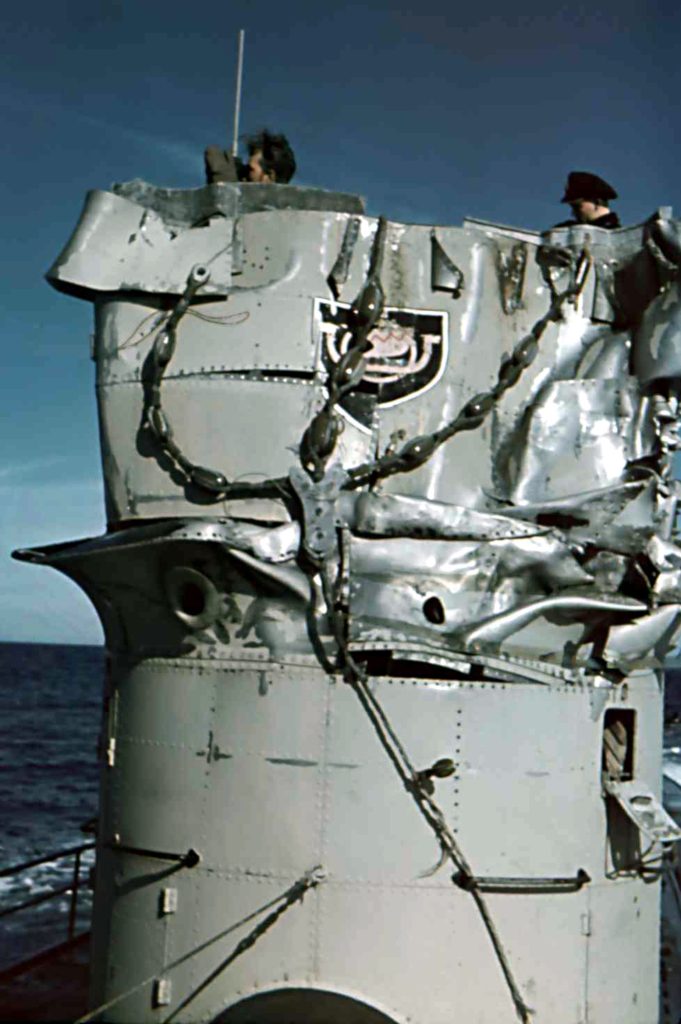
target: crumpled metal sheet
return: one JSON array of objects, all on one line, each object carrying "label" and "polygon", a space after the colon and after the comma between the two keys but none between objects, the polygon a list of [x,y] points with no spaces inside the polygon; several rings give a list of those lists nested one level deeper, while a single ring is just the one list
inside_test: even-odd
[{"label": "crumpled metal sheet", "polygon": [[[257,660],[302,657],[316,666],[317,660],[306,626],[305,612],[311,597],[311,580],[289,555],[299,524],[292,523],[268,530],[253,524],[221,520],[165,520],[96,537],[15,552],[18,559],[57,568],[84,586],[101,615],[109,647],[175,654],[213,656],[217,647],[228,644],[231,658]],[[188,613],[180,607],[181,577],[188,575],[203,586],[205,612],[199,615]]]},{"label": "crumpled metal sheet", "polygon": [[651,538],[646,547],[645,552],[657,572],[657,576],[653,586],[653,593],[656,601],[662,604],[676,603],[681,602],[681,548],[677,545],[656,535]]},{"label": "crumpled metal sheet", "polygon": [[358,534],[380,536],[404,536],[460,539],[495,540],[529,537],[547,533],[548,528],[522,522],[508,516],[483,512],[462,506],[424,499],[417,499],[402,495],[368,492],[357,495],[352,526]]},{"label": "crumpled metal sheet", "polygon": [[565,531],[575,545],[602,547],[628,555],[634,555],[642,551],[656,530],[666,535],[674,518],[669,506],[675,499],[661,495],[659,478],[652,472],[636,480],[563,498],[505,509],[507,515],[551,524]]},{"label": "crumpled metal sheet", "polygon": [[633,338],[633,370],[643,383],[663,379],[677,379],[681,377],[681,286],[676,278],[663,292],[657,296],[644,312],[640,325],[635,332]]},{"label": "crumpled metal sheet", "polygon": [[201,291],[203,296],[225,296],[233,286],[232,274],[241,272],[241,247],[238,235],[241,215],[250,212],[287,209],[293,204],[298,209],[344,213],[362,213],[362,203],[355,197],[322,190],[267,186],[220,185],[190,191],[153,188],[140,180],[114,187],[112,192],[95,190],[88,193],[79,221],[70,240],[47,274],[48,281],[60,289],[77,293],[131,291],[166,294],[180,294],[185,290],[189,270],[197,263],[209,266],[210,279]]},{"label": "crumpled metal sheet", "polygon": [[[372,377],[353,416],[345,405],[339,413],[345,426],[329,464],[339,474],[326,496],[323,483],[303,501],[308,526],[322,515],[319,494],[327,504],[325,544],[308,546],[308,554],[339,565],[339,607],[349,606],[348,629],[352,644],[373,643],[478,667],[501,673],[504,657],[530,666],[545,662],[577,683],[601,656],[610,668],[634,664],[648,643],[656,656],[676,635],[675,609],[681,602],[681,565],[670,537],[678,498],[670,478],[680,404],[667,382],[681,376],[681,306],[678,281],[679,230],[668,218],[612,232],[583,225],[536,234],[470,220],[463,228],[387,223],[379,273],[387,311],[371,350]],[[365,286],[378,226],[355,197],[285,186],[218,185],[184,192],[133,182],[89,195],[80,224],[49,276],[56,287],[98,300],[96,351],[103,449],[111,522],[175,516],[183,539],[217,542],[249,595],[243,634],[275,656],[303,651],[301,608],[324,631],[328,594],[298,563],[304,540],[299,508],[290,496],[224,500],[217,519],[205,519],[210,501],[164,460],[141,424],[143,368],[154,343],[154,316],[169,305],[164,296],[183,292],[192,264],[206,263],[212,277],[182,324],[176,355],[163,383],[163,399],[177,444],[190,461],[217,468],[230,480],[289,479],[304,431],[326,398],[331,339],[344,339],[342,318]],[[366,492],[345,491],[348,470],[419,435],[443,434],[472,397],[489,395],[493,411],[477,428],[452,438],[418,467],[386,478]],[[521,371],[510,357],[523,339],[537,343],[535,356]]]},{"label": "crumpled metal sheet", "polygon": [[607,642],[603,651],[603,657],[609,665],[625,670],[635,667],[649,666],[662,667],[668,651],[676,645],[681,638],[681,604],[666,604],[661,607],[648,612],[647,616],[622,625],[612,626],[609,631]]},{"label": "crumpled metal sheet", "polygon": [[631,345],[629,333],[621,331],[614,331],[609,327],[598,327],[588,339],[583,354],[575,370],[575,378],[580,379],[620,379],[628,375]]},{"label": "crumpled metal sheet", "polygon": [[[592,582],[592,577],[581,568],[570,548],[552,532],[529,537],[473,542],[448,540],[422,540],[409,537],[372,540],[352,537],[350,551],[352,573],[369,576],[392,576],[404,573],[413,575],[430,574],[445,577],[450,581],[479,573],[485,581],[493,578],[498,587],[503,580],[511,578],[526,579],[530,587],[549,591],[563,587],[586,585]],[[472,587],[481,592],[485,587],[481,580],[476,580]]]},{"label": "crumpled metal sheet", "polygon": [[[463,629],[502,613],[510,612],[537,592],[544,594],[577,587],[588,587],[594,578],[581,568],[570,549],[552,534],[508,540],[471,542],[448,540],[416,540],[407,537],[378,540],[350,538],[350,573],[349,600],[351,638],[356,639],[380,622],[390,630],[407,631],[405,635],[450,634],[462,635]],[[467,646],[459,643],[458,650]]]},{"label": "crumpled metal sheet", "polygon": [[185,289],[189,270],[196,264],[208,265],[211,277],[202,294],[225,295],[231,285],[234,221],[218,216],[201,228],[173,228],[154,210],[112,193],[96,190],[88,193],[79,221],[70,240],[46,275],[51,283],[62,290],[89,293],[93,292],[142,291],[166,294],[181,294]]},{"label": "crumpled metal sheet", "polygon": [[601,520],[612,516],[625,508],[629,508],[644,491],[649,495],[650,503],[636,520],[637,525],[643,526],[651,522],[654,495],[650,494],[655,484],[651,475],[643,479],[633,480],[613,486],[584,491],[580,490],[573,492],[567,496],[529,503],[514,507],[508,506],[505,510],[506,516],[527,519],[545,516],[565,514],[567,520],[571,513],[575,520],[589,521],[592,517]]},{"label": "crumpled metal sheet", "polygon": [[504,640],[541,616],[563,616],[569,620],[578,619],[583,620],[602,613],[614,616],[632,617],[647,610],[643,602],[617,595],[603,596],[595,594],[574,594],[566,593],[537,599],[518,606],[483,621],[461,634],[461,639],[465,646],[499,645]]},{"label": "crumpled metal sheet", "polygon": [[637,380],[630,378],[623,381],[599,380],[559,381],[549,384],[529,413],[526,424],[517,439],[517,466],[510,469],[515,481],[511,489],[511,499],[518,505],[564,497],[579,491],[600,488],[621,482],[627,463],[653,454],[656,435],[649,408],[649,399],[642,395]]}]

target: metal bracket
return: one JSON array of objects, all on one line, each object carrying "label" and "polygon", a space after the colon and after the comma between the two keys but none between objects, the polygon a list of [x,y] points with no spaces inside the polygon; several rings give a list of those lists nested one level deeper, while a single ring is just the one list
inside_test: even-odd
[{"label": "metal bracket", "polygon": [[173,914],[177,912],[178,906],[178,892],[177,888],[164,887],[161,891],[160,906],[160,913],[163,915]]},{"label": "metal bracket", "polygon": [[106,752],[106,761],[107,767],[114,767],[115,763],[116,745],[116,737],[111,737],[108,741]]},{"label": "metal bracket", "polygon": [[337,538],[336,529],[342,523],[337,506],[340,489],[349,477],[341,465],[335,464],[329,468],[321,481],[314,482],[301,467],[292,467],[289,476],[291,485],[301,503],[304,521],[303,540],[303,548],[316,561],[323,560],[333,554],[337,547]]},{"label": "metal bracket", "polygon": [[645,784],[637,780],[619,781],[606,776],[603,780],[604,791],[617,801],[623,810],[639,829],[644,834],[654,841],[666,843],[681,841],[681,829],[661,805]]},{"label": "metal bracket", "polygon": [[132,846],[120,843],[115,837],[113,842],[106,844],[110,849],[115,851],[145,857],[179,863],[185,867],[192,868],[198,865],[201,860],[201,855],[195,849],[191,848],[185,853],[180,854],[172,852],[168,852],[153,850],[146,848]]},{"label": "metal bracket", "polygon": [[172,983],[170,979],[166,978],[158,978],[154,980],[152,996],[152,1007],[157,1008],[170,1005],[172,998]]}]

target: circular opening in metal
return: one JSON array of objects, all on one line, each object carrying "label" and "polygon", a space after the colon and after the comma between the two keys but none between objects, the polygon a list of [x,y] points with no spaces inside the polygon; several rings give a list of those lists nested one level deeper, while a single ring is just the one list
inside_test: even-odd
[{"label": "circular opening in metal", "polygon": [[186,567],[175,567],[167,571],[165,578],[165,587],[170,606],[174,614],[186,625],[193,629],[203,629],[212,624],[219,614],[221,605],[220,597],[216,587],[212,580],[199,571]]},{"label": "circular opening in metal", "polygon": [[436,625],[441,625],[445,623],[445,610],[441,600],[437,597],[431,596],[423,603],[423,614],[428,621]]},{"label": "circular opening in metal", "polygon": [[200,615],[204,612],[206,604],[205,594],[201,587],[195,582],[188,581],[183,584],[180,590],[179,597],[179,607],[186,615],[194,617]]}]

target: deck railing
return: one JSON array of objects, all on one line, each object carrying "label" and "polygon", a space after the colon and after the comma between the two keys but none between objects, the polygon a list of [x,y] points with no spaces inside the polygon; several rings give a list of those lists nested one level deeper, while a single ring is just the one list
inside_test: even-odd
[{"label": "deck railing", "polygon": [[83,881],[81,876],[82,854],[96,847],[96,843],[92,841],[75,846],[51,852],[43,856],[19,863],[0,870],[0,878],[15,877],[32,868],[44,864],[73,858],[73,871],[71,879],[68,884],[62,885],[0,910],[0,919],[55,899],[65,894],[70,893],[67,923],[67,932],[65,940],[5,968],[0,968],[0,982],[6,981],[23,973],[43,962],[85,941],[87,933],[76,936],[78,901]]}]

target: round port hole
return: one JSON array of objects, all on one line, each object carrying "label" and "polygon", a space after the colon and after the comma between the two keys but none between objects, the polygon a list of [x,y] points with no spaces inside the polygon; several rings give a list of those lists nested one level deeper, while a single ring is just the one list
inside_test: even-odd
[{"label": "round port hole", "polygon": [[194,582],[185,582],[180,590],[179,597],[179,607],[187,616],[198,616],[202,614],[205,609],[206,602],[204,592],[200,586]]},{"label": "round port hole", "polygon": [[427,598],[423,605],[423,613],[426,619],[431,623],[437,625],[443,625],[445,622],[445,610],[441,600],[438,597],[432,596]]},{"label": "round port hole", "polygon": [[164,582],[169,604],[174,614],[187,626],[192,629],[203,629],[212,624],[218,616],[221,605],[220,596],[212,580],[202,573],[191,568],[178,566],[167,571]]}]

